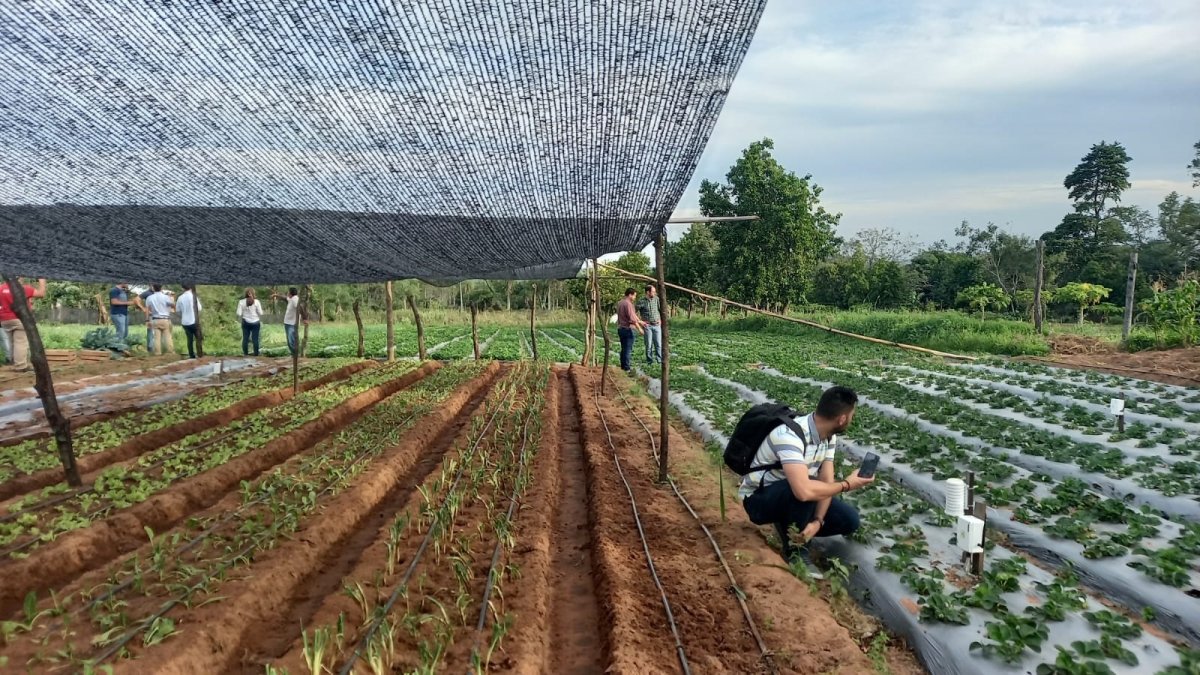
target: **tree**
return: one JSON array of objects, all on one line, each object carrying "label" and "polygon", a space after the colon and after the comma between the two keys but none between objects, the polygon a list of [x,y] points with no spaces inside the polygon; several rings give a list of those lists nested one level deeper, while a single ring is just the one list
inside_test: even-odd
[{"label": "tree", "polygon": [[868,301],[875,307],[881,309],[896,309],[912,306],[915,301],[915,282],[913,273],[906,267],[893,260],[880,260],[868,271],[868,282],[869,286]]},{"label": "tree", "polygon": [[1193,187],[1200,187],[1200,141],[1198,141],[1194,144],[1195,156],[1187,167],[1189,170],[1193,180]]},{"label": "tree", "polygon": [[865,254],[861,248],[856,248],[853,254],[819,263],[816,274],[819,283],[814,284],[809,298],[819,304],[846,309],[868,302],[871,287]]},{"label": "tree", "polygon": [[[633,287],[641,294],[646,283],[624,277],[618,272],[602,267],[599,272],[600,304],[603,312],[609,311],[622,297],[626,288]],[[607,264],[627,271],[651,277],[654,273],[648,256],[639,251],[625,253],[615,261]],[[581,306],[587,306],[589,296],[588,281],[585,275],[567,282],[567,292],[578,300]]]},{"label": "tree", "polygon": [[984,283],[963,289],[958,295],[957,300],[958,304],[967,306],[981,312],[981,318],[986,320],[986,311],[988,307],[1003,308],[1011,301],[1002,289],[989,283]]},{"label": "tree", "polygon": [[1157,235],[1158,223],[1155,217],[1147,210],[1136,206],[1123,206],[1110,209],[1110,217],[1118,221],[1123,231],[1127,234],[1129,242],[1139,251]]},{"label": "tree", "polygon": [[861,249],[865,255],[868,269],[872,268],[877,261],[886,260],[901,263],[909,261],[917,247],[916,238],[911,235],[906,236],[891,228],[867,228],[858,232],[855,236],[847,245],[847,255],[852,254],[856,249]]},{"label": "tree", "polygon": [[1191,198],[1180,201],[1179,193],[1171,192],[1159,206],[1158,223],[1162,236],[1171,246],[1176,256],[1186,268],[1194,268],[1200,264],[1200,205]]},{"label": "tree", "polygon": [[1064,180],[1064,187],[1068,189],[1070,197],[1074,203],[1076,213],[1089,215],[1098,222],[1104,217],[1106,206],[1109,201],[1119,203],[1122,192],[1130,187],[1128,164],[1131,159],[1122,145],[1118,141],[1111,144],[1102,141],[1091,149],[1082,159],[1080,163]]},{"label": "tree", "polygon": [[689,229],[678,242],[667,242],[665,253],[666,264],[665,277],[668,282],[703,292],[715,292],[715,268],[718,249],[718,244],[708,223],[693,223]]},{"label": "tree", "polygon": [[1115,249],[1126,241],[1127,236],[1120,222],[1113,218],[1094,219],[1090,214],[1072,213],[1066,215],[1054,231],[1043,235],[1049,255],[1062,255],[1064,262],[1063,276],[1073,282],[1084,278],[1084,270],[1089,267],[1120,267],[1121,254]]},{"label": "tree", "polygon": [[936,246],[918,254],[909,266],[914,274],[918,301],[944,308],[956,306],[958,293],[964,289],[982,282],[985,278],[983,267],[979,259],[964,253],[946,250],[945,246]]},{"label": "tree", "polygon": [[979,259],[982,264],[982,274],[1012,297],[1019,289],[1032,288],[1035,282],[1037,252],[1035,241],[1030,237],[1008,233],[992,223],[983,228],[973,228],[965,219],[956,230],[956,235],[964,239],[956,248]]},{"label": "tree", "polygon": [[1078,282],[1074,282],[1065,285],[1054,292],[1054,301],[1073,304],[1078,306],[1078,323],[1082,326],[1084,319],[1084,313],[1087,307],[1094,305],[1107,298],[1111,291],[1109,288],[1095,284]]},{"label": "tree", "polygon": [[760,220],[749,222],[715,223],[711,229],[719,247],[716,258],[716,283],[727,297],[762,308],[773,307],[781,309],[804,296],[817,265],[836,251],[837,239],[833,233],[841,214],[831,214],[818,204],[822,189],[811,182],[811,175],[800,177],[782,167],[769,152],[775,146],[769,138],[751,144],[728,172],[725,185],[706,180],[700,185],[700,209],[705,216],[759,215]]}]

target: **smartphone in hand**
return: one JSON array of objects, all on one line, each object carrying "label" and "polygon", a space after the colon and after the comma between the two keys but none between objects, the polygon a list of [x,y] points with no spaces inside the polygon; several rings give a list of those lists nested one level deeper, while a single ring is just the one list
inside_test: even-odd
[{"label": "smartphone in hand", "polygon": [[878,455],[871,453],[867,453],[858,471],[858,476],[865,478],[870,478],[874,476],[878,465],[879,459]]}]

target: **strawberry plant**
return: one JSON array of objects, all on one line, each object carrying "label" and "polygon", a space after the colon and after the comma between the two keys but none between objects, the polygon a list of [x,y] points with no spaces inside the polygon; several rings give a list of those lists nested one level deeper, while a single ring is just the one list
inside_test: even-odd
[{"label": "strawberry plant", "polygon": [[1011,614],[1003,614],[999,621],[990,621],[985,624],[985,633],[990,642],[973,642],[970,646],[970,651],[980,650],[986,657],[997,656],[1009,663],[1017,663],[1027,650],[1040,653],[1042,645],[1049,636],[1049,632],[1043,621],[1036,617],[1029,617]]}]

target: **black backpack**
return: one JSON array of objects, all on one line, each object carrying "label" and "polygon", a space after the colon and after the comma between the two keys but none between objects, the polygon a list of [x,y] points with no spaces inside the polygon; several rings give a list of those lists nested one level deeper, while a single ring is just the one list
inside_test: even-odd
[{"label": "black backpack", "polygon": [[782,465],[778,461],[768,465],[753,466],[753,462],[761,445],[771,432],[781,424],[785,424],[807,444],[807,439],[801,426],[793,420],[798,414],[786,405],[773,403],[764,403],[752,407],[740,418],[723,454],[725,464],[734,472],[743,476],[756,471],[780,469]]}]

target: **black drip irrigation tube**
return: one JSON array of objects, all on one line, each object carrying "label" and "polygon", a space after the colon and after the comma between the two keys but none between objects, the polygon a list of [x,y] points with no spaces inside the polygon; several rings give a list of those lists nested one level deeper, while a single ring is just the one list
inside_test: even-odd
[{"label": "black drip irrigation tube", "polygon": [[[778,668],[774,661],[774,655],[766,645],[747,605],[744,596],[717,542],[707,527],[678,488],[674,480],[668,476],[668,482],[674,493],[700,527],[708,540],[730,583],[730,589],[737,601],[747,622],[750,631],[759,649],[764,666],[770,674],[778,673]],[[647,434],[651,447],[652,455],[657,465],[659,459],[657,444],[651,431],[630,403],[624,392],[618,389],[618,393],[623,403]]]},{"label": "black drip irrigation tube", "polygon": [[649,570],[655,584],[660,594],[669,627],[675,642],[676,652],[683,672],[687,675],[691,673],[679,632],[666,592],[656,570],[631,486],[624,472],[608,425],[599,401],[599,390],[597,389],[594,396],[594,402],[599,416],[607,437],[608,444],[611,450],[615,466],[627,492],[637,530],[642,543]]},{"label": "black drip irrigation tube", "polygon": [[[359,641],[351,655],[341,669],[338,675],[349,675],[357,661],[363,654],[386,618],[390,615],[392,609],[400,597],[402,590],[406,588],[433,536],[435,522],[430,527],[414,555],[407,569],[376,618],[372,620],[365,634]],[[454,479],[446,492],[446,496],[438,508],[439,512],[445,509],[446,505],[465,472],[468,460],[472,459],[485,435],[516,390],[515,385],[504,396],[476,438],[464,453]]]}]

